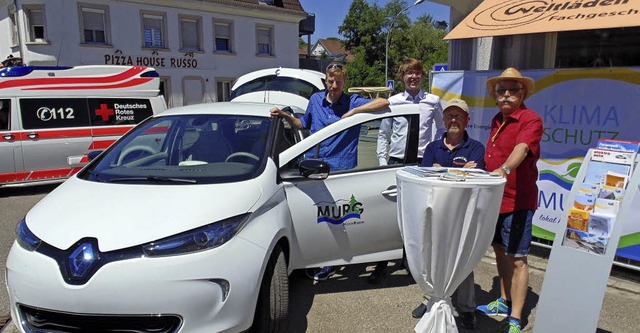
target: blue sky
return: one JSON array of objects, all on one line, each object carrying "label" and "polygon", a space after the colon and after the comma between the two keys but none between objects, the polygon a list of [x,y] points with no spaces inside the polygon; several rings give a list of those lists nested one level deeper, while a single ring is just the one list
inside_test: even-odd
[{"label": "blue sky", "polygon": [[[307,13],[315,14],[316,18],[316,23],[315,32],[311,37],[312,44],[321,38],[335,37],[342,38],[338,33],[338,28],[342,23],[348,12],[351,2],[347,0],[300,0],[301,5]],[[430,14],[434,19],[439,21],[443,20],[449,22],[449,8],[450,7],[426,1],[409,9],[409,16],[414,20],[418,17],[424,14]],[[377,2],[379,6],[383,6],[391,0],[366,0],[372,4]],[[413,4],[415,0],[407,0],[407,4]],[[306,42],[306,35],[304,39]]]}]

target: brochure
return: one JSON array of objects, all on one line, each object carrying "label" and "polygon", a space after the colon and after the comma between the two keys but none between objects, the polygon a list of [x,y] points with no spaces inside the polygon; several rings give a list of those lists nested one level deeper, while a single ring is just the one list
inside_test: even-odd
[{"label": "brochure", "polygon": [[612,187],[616,188],[620,188],[624,189],[626,187],[627,179],[627,175],[624,174],[620,174],[609,170],[605,176],[604,186]]},{"label": "brochure", "polygon": [[598,196],[598,198],[610,199],[615,200],[622,201],[624,197],[625,189],[623,188],[608,186],[604,185],[600,190]]},{"label": "brochure", "polygon": [[567,228],[583,231],[587,231],[588,224],[590,212],[573,207],[569,209],[568,221],[567,224]]},{"label": "brochure", "polygon": [[618,151],[633,152],[638,153],[640,146],[640,142],[630,141],[616,140],[600,138],[598,139],[596,148],[601,149],[611,150]]},{"label": "brochure", "polygon": [[590,213],[588,232],[591,236],[609,239],[612,232],[613,226],[615,219],[615,215],[609,214],[604,214],[592,213],[591,215]]},{"label": "brochure", "polygon": [[603,255],[605,252],[608,239],[597,237],[585,231],[567,228],[562,244],[564,246],[594,254]]},{"label": "brochure", "polygon": [[593,209],[593,213],[598,214],[602,214],[615,215],[618,213],[620,205],[620,201],[613,199],[597,198]]},{"label": "brochure", "polygon": [[577,191],[574,202],[574,207],[580,210],[589,211],[593,210],[596,200],[597,196],[597,192],[593,191],[594,192],[587,192]]},{"label": "brochure", "polygon": [[[590,159],[587,163],[587,169],[583,183],[592,184],[600,186],[605,185],[607,174],[612,171],[612,177],[616,175],[622,175],[628,178],[631,173],[636,153],[632,152],[622,152],[599,149],[591,149],[592,153]],[[610,182],[614,183],[615,178],[612,178]]]}]

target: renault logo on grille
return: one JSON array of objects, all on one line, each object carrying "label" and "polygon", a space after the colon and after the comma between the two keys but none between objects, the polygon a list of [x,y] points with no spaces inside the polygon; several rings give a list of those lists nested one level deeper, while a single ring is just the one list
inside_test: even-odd
[{"label": "renault logo on grille", "polygon": [[90,243],[82,243],[68,258],[68,263],[69,271],[73,278],[83,278],[90,269],[93,264],[97,258],[97,254],[94,249],[94,246]]}]

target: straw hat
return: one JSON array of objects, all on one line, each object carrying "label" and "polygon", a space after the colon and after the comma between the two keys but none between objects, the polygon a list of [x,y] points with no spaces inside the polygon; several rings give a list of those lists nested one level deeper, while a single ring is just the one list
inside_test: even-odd
[{"label": "straw hat", "polygon": [[467,104],[464,100],[455,98],[450,100],[446,103],[446,107],[444,108],[443,112],[447,110],[448,108],[453,107],[457,107],[468,114],[469,112],[469,108]]},{"label": "straw hat", "polygon": [[523,101],[527,99],[532,93],[534,88],[534,80],[531,78],[522,76],[520,72],[516,68],[510,67],[503,71],[501,75],[496,77],[493,77],[487,80],[487,88],[491,97],[495,99],[497,98],[496,96],[495,87],[498,82],[505,80],[511,80],[516,81],[522,84],[525,90],[525,94],[523,98]]}]

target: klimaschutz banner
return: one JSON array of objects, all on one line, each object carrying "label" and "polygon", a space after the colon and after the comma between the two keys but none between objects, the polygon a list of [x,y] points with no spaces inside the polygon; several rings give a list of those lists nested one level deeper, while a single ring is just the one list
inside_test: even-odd
[{"label": "klimaschutz banner", "polygon": [[[635,141],[640,141],[640,68],[574,69],[524,70],[522,74],[536,80],[533,94],[525,101],[525,105],[539,114],[543,121],[544,129],[541,145],[541,157],[538,163],[539,175],[538,184],[539,190],[538,209],[534,217],[534,237],[553,241],[556,232],[561,231],[560,222],[571,206],[566,202],[582,162],[589,148],[595,148],[598,138]],[[444,101],[460,97],[469,103],[471,120],[467,128],[470,136],[486,144],[489,134],[490,119],[498,112],[495,101],[489,96],[486,85],[487,79],[500,75],[502,71],[453,71],[449,72],[433,72],[432,93],[440,96]],[[640,261],[640,219],[634,218],[625,220],[617,256]],[[640,196],[636,196],[633,207],[638,207],[637,212],[640,216]]]}]

